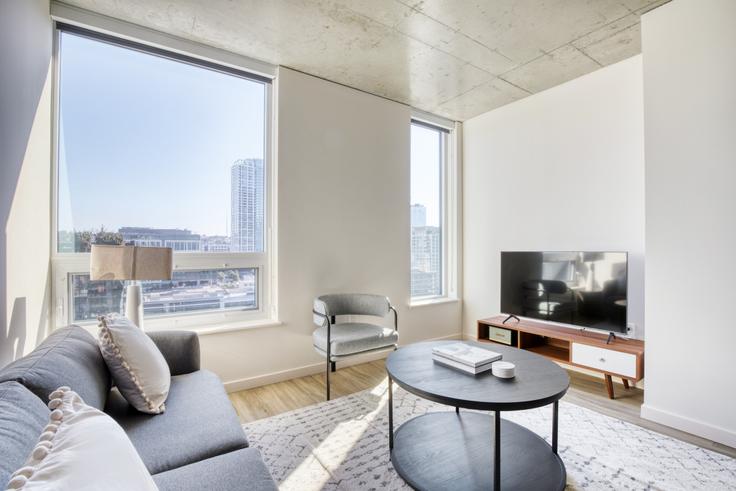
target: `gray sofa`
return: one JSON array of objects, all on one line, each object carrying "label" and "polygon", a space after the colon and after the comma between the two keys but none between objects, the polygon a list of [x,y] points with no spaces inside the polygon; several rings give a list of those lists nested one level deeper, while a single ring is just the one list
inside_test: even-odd
[{"label": "gray sofa", "polygon": [[199,367],[199,342],[195,333],[182,331],[148,332],[169,364],[172,377],[165,413],[158,415],[143,414],[132,408],[111,384],[111,378],[94,337],[76,325],[55,331],[33,352],[0,370],[0,485],[3,490],[11,474],[23,464],[48,421],[48,395],[59,386],[67,385],[79,394],[87,404],[103,410],[117,421],[126,432],[161,491],[188,490],[275,490],[276,486],[257,449],[251,448],[218,376]]}]

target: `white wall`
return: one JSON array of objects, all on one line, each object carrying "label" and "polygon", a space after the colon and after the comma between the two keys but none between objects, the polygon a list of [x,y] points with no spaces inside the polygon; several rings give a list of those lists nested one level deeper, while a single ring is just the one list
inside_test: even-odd
[{"label": "white wall", "polygon": [[736,298],[736,190],[736,3],[732,0],[676,0],[642,16],[646,150],[646,192],[647,302],[646,357],[647,387],[641,416],[736,447],[736,334],[733,305]]},{"label": "white wall", "polygon": [[406,106],[281,67],[278,79],[278,285],[281,326],[201,337],[204,366],[217,372],[233,389],[323,370],[323,360],[312,349],[312,300],[317,294],[333,292],[374,292],[388,295],[399,310],[401,344],[432,338],[460,335],[460,303],[453,303],[409,309],[409,153],[410,109]]},{"label": "white wall", "polygon": [[466,121],[464,125],[464,300],[463,327],[466,334],[475,336],[477,319],[499,314],[500,250],[629,250],[629,321],[637,324],[636,335],[642,336],[644,320],[643,288],[644,284],[644,149],[643,144],[641,57],[637,56]]},{"label": "white wall", "polygon": [[30,351],[45,337],[48,329],[50,228],[51,75],[52,33],[48,0],[5,0],[0,3],[0,367]]}]

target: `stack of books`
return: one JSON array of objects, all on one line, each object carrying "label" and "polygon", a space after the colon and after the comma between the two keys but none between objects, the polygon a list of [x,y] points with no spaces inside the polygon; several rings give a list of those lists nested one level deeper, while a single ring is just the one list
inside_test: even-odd
[{"label": "stack of books", "polygon": [[494,362],[502,358],[501,354],[488,350],[463,343],[455,343],[438,346],[434,348],[432,354],[434,362],[472,374],[478,374],[491,369]]}]

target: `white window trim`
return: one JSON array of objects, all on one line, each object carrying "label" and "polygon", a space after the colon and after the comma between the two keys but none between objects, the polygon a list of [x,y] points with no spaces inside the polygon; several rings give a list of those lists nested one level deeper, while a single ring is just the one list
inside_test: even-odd
[{"label": "white window trim", "polygon": [[[80,27],[210,62],[245,71],[271,79],[272,83],[266,85],[266,139],[264,143],[265,210],[264,253],[174,253],[174,271],[204,269],[239,268],[257,267],[257,291],[258,309],[203,312],[146,317],[146,330],[189,329],[204,334],[280,325],[276,290],[277,252],[276,221],[276,185],[275,92],[274,88],[276,68],[271,65],[196,43],[191,42],[74,7],[52,2],[52,19]],[[51,255],[52,327],[56,328],[75,323],[70,317],[71,298],[70,294],[69,275],[89,273],[89,253],[58,253],[58,181],[59,49],[60,31],[54,25],[52,113],[51,206]],[[92,325],[95,321],[75,322],[79,325]]]},{"label": "white window trim", "polygon": [[460,235],[460,187],[461,183],[460,174],[460,146],[461,124],[436,115],[415,109],[412,112],[411,122],[417,121],[426,123],[432,126],[446,129],[448,133],[445,139],[443,164],[441,170],[441,191],[440,195],[442,219],[442,295],[435,295],[410,297],[408,307],[413,308],[455,302],[460,300],[459,285],[459,274],[461,266],[459,259]]}]

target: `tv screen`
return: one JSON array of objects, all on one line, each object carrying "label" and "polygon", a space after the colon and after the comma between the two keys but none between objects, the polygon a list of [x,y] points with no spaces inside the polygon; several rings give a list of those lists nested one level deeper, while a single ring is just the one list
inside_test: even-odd
[{"label": "tv screen", "polygon": [[582,251],[566,252],[523,252],[509,251],[501,253],[501,309],[502,313],[622,333],[627,332],[627,252],[586,252]]}]

